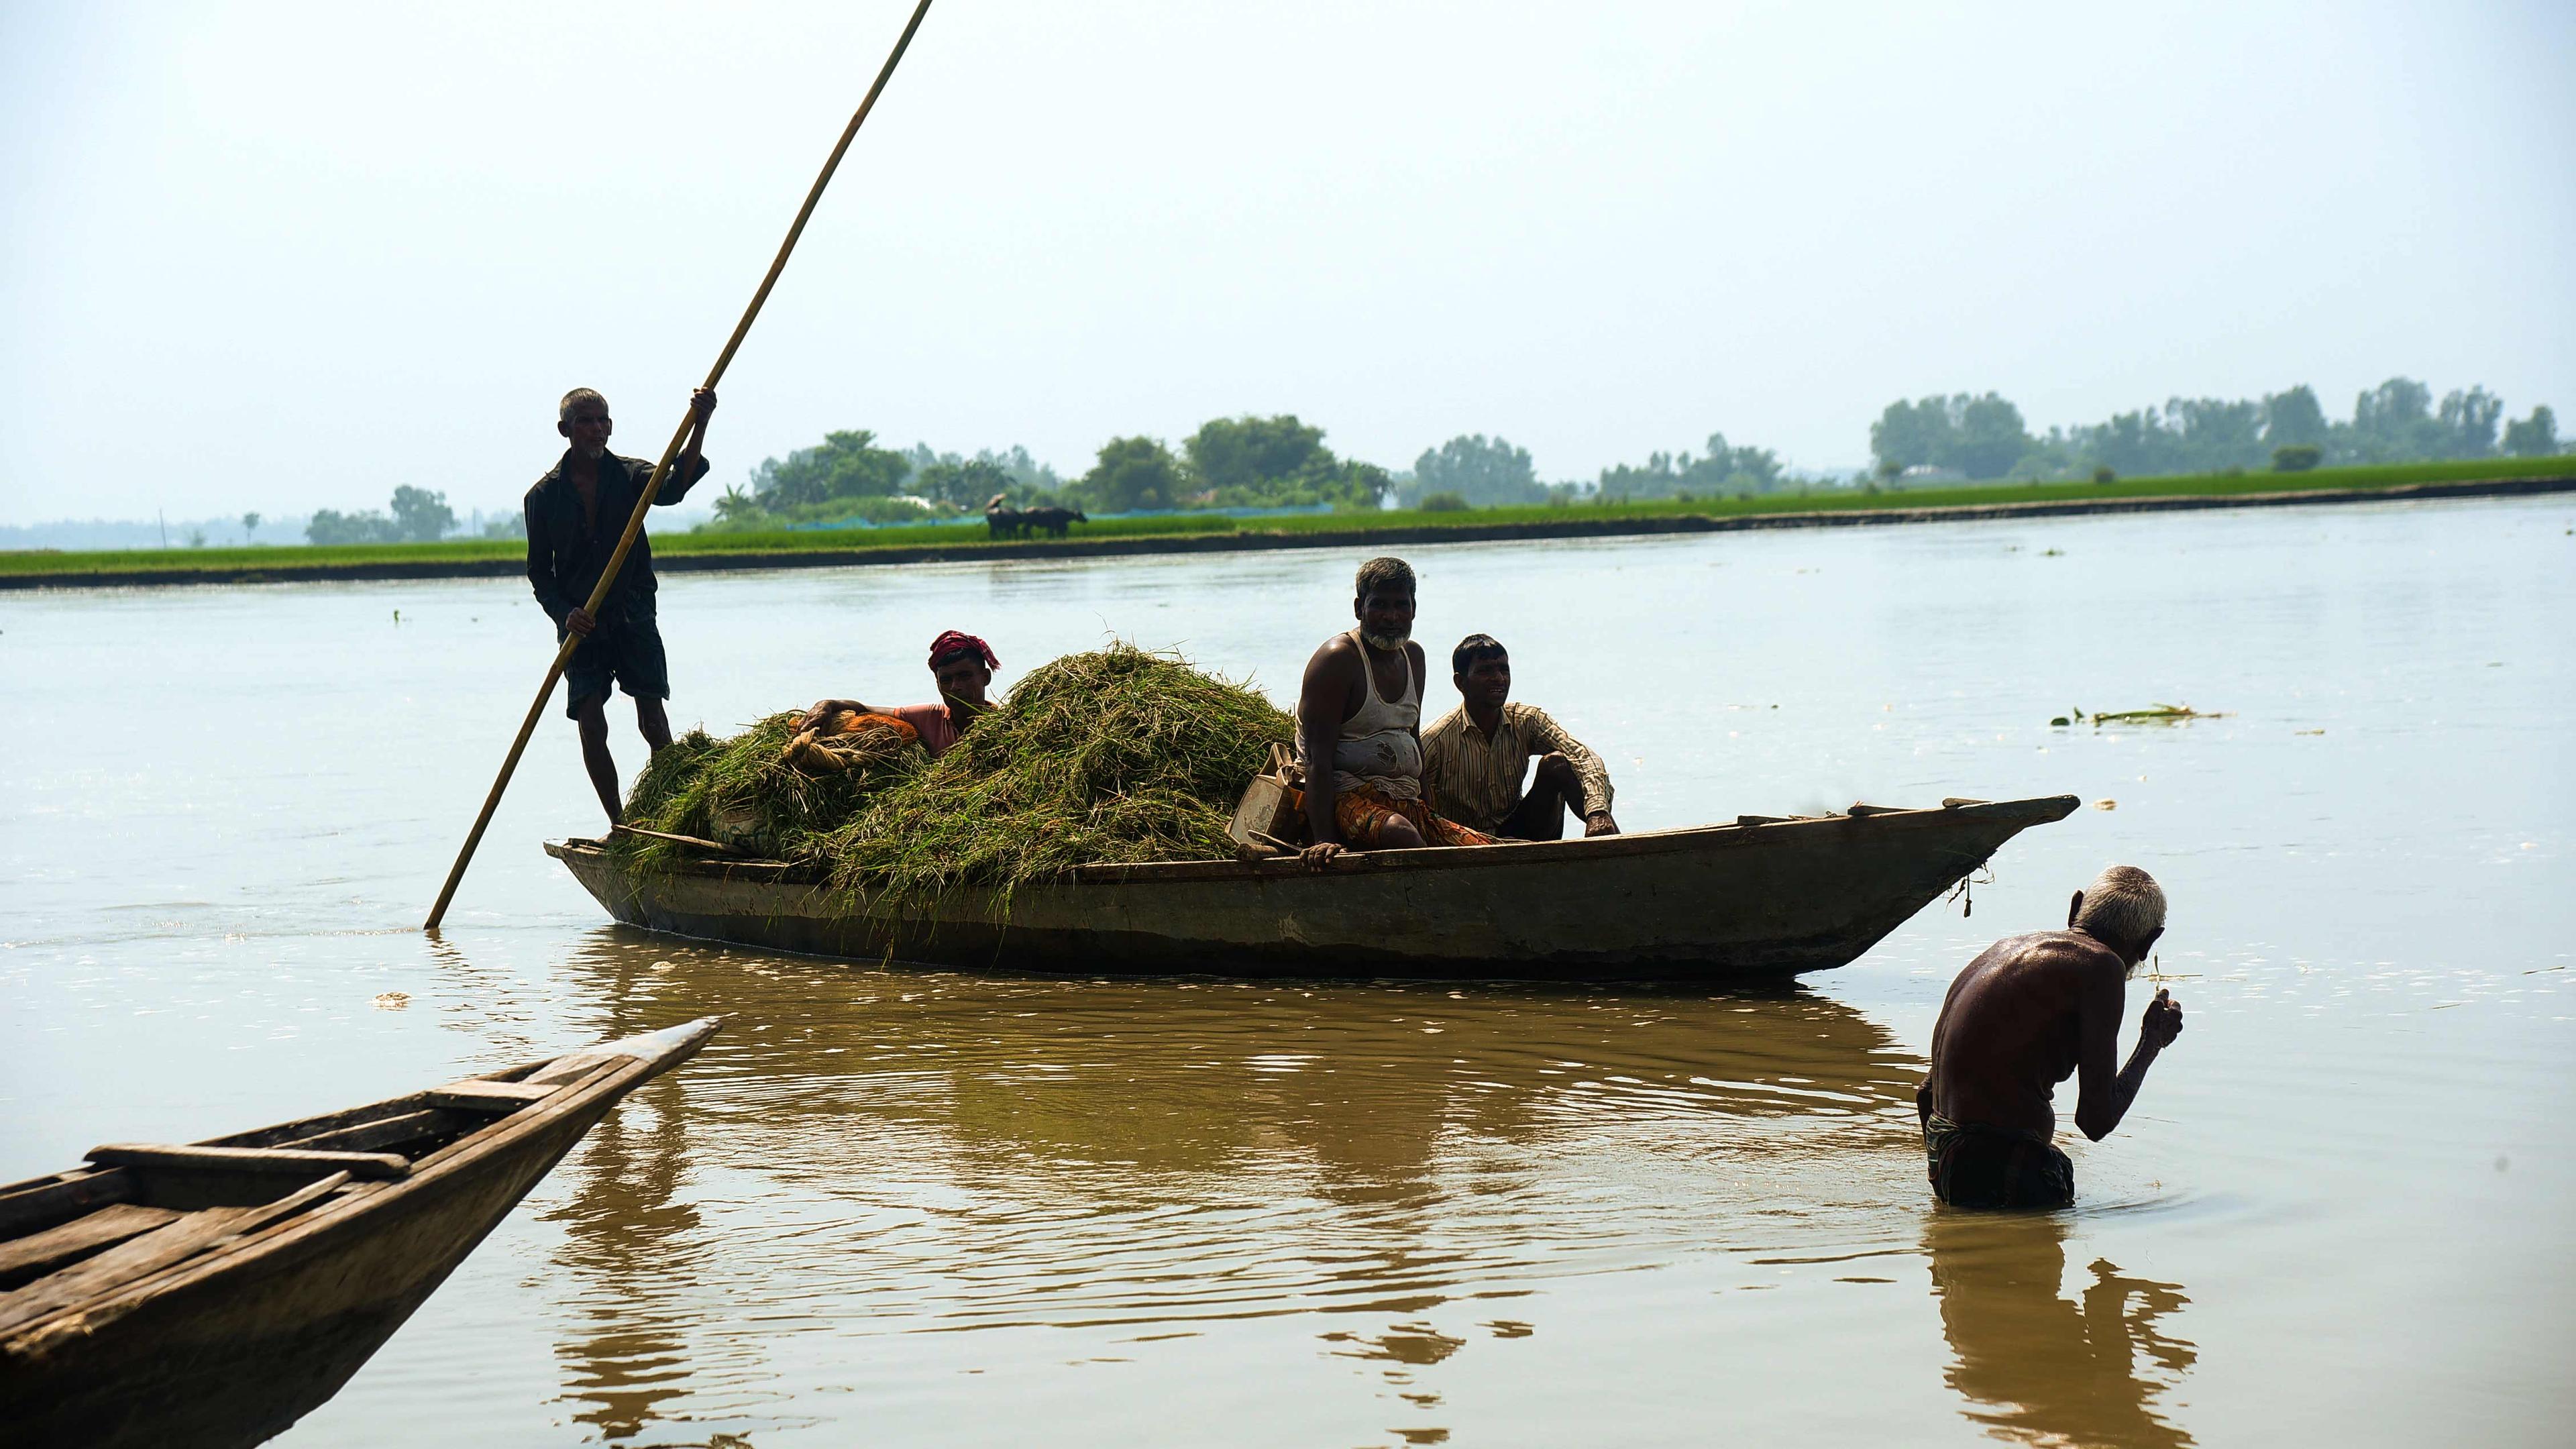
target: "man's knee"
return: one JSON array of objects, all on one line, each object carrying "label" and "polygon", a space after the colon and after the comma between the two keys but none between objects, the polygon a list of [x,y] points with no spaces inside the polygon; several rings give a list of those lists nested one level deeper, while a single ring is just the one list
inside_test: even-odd
[{"label": "man's knee", "polygon": [[604,709],[604,697],[591,697],[573,702],[570,710],[584,743],[599,742],[604,743],[608,734],[608,724]]},{"label": "man's knee", "polygon": [[1425,844],[1424,837],[1411,821],[1401,816],[1397,816],[1386,821],[1379,833],[1379,848],[1394,849],[1420,848]]}]

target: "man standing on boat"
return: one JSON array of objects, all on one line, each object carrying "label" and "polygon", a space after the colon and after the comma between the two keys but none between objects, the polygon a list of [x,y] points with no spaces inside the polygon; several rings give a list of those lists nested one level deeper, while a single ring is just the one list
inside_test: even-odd
[{"label": "man standing on boat", "polygon": [[[653,463],[608,453],[613,426],[605,398],[593,389],[576,388],[559,403],[558,432],[570,442],[562,458],[526,494],[527,573],[537,600],[557,626],[558,645],[568,634],[582,639],[565,668],[569,715],[577,722],[585,766],[612,825],[622,819],[621,795],[604,712],[612,680],[635,700],[639,731],[655,753],[672,741],[663,702],[670,696],[665,654],[656,619],[656,583],[648,538],[640,531],[597,615],[585,608],[653,472]],[[656,506],[677,504],[710,467],[700,451],[717,396],[701,387],[691,397],[692,424],[685,447],[655,498]]]},{"label": "man standing on boat", "polygon": [[2161,988],[2146,1007],[2137,1044],[2125,1067],[2116,1067],[2116,1043],[2126,981],[2163,933],[2167,902],[2158,884],[2142,869],[2115,864],[2072,898],[2067,929],[2009,937],[1985,950],[1954,980],[1934,1029],[1930,1070],[1917,1095],[1931,1184],[1939,1201],[1961,1208],[2041,1209],[2069,1207],[2073,1199],[2072,1163],[2054,1145],[2053,1085],[2077,1074],[2081,1086],[2075,1125],[2096,1142],[2115,1129],[2133,1103],[2151,1064],[2182,1032],[2182,1008]]},{"label": "man standing on boat", "polygon": [[1423,786],[1423,752],[1419,728],[1420,700],[1427,667],[1424,650],[1409,638],[1416,610],[1416,576],[1404,560],[1386,557],[1369,560],[1357,573],[1353,611],[1359,626],[1327,641],[1312,655],[1304,673],[1296,715],[1297,756],[1304,778],[1304,805],[1313,843],[1303,853],[1308,866],[1319,869],[1347,848],[1391,849],[1492,844],[1491,837],[1430,813]]},{"label": "man standing on boat", "polygon": [[880,709],[849,699],[826,699],[817,702],[800,721],[800,729],[817,729],[838,712],[854,716],[874,714],[898,720],[913,729],[930,758],[935,759],[952,747],[972,720],[992,707],[987,695],[999,659],[983,639],[953,629],[939,634],[930,647],[928,663],[939,692],[940,702]]},{"label": "man standing on boat", "polygon": [[[1431,796],[1442,812],[1464,825],[1507,840],[1561,840],[1569,811],[1580,815],[1587,837],[1618,834],[1610,809],[1613,791],[1601,758],[1536,706],[1510,702],[1511,673],[1507,650],[1491,636],[1476,633],[1453,649],[1453,682],[1464,701],[1424,732],[1425,772]],[[1523,791],[1533,757],[1537,758],[1535,777]]]}]

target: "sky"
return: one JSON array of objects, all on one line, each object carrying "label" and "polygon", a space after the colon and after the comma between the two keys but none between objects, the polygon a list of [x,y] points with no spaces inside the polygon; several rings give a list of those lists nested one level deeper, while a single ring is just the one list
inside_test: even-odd
[{"label": "sky", "polygon": [[[1896,397],[1999,389],[2040,429],[2182,396],[2254,396],[2306,381],[2342,416],[2355,393],[2397,373],[2576,412],[2576,5],[2212,5],[1182,3],[938,0],[722,387],[708,448],[719,484],[838,428],[959,452],[1021,444],[1071,476],[1113,435],[1184,436],[1210,416],[1296,412],[1341,452],[1397,468],[1456,433],[1504,434],[1556,480],[1725,434],[1814,469],[1864,464],[1869,422]],[[559,453],[553,405],[576,384],[608,393],[625,453],[658,455],[910,8],[899,0],[749,6],[543,3],[129,5],[0,0],[0,383],[16,406],[0,437],[0,523],[379,506],[398,483],[440,490],[459,511],[507,509]]]}]

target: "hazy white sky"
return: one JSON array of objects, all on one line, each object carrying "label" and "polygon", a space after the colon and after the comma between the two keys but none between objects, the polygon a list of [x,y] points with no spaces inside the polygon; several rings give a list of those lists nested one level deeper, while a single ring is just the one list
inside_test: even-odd
[{"label": "hazy white sky", "polygon": [[[1459,431],[1503,432],[1559,479],[1724,432],[1812,467],[1863,462],[1868,422],[1895,396],[1999,388],[2039,427],[2184,395],[2251,395],[2307,380],[2337,413],[2394,372],[2576,410],[2576,5],[2049,5],[1182,3],[940,0],[728,379],[710,445],[721,481],[838,427],[961,450],[1023,443],[1070,475],[1113,433],[1181,436],[1210,415],[1291,410],[1326,428],[1332,447],[1394,467]],[[64,5],[11,0],[0,11],[0,351],[0,522],[379,505],[398,482],[443,489],[457,508],[505,508],[554,459],[553,400],[576,383],[609,393],[628,453],[657,454],[909,7],[900,0],[811,4]]]}]

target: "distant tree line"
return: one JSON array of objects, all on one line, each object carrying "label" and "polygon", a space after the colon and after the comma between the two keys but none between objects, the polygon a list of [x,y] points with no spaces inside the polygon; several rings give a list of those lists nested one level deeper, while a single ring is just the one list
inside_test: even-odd
[{"label": "distant tree line", "polygon": [[[304,530],[309,544],[326,545],[436,541],[455,529],[456,517],[443,494],[405,485],[394,489],[387,512],[369,510],[344,514],[329,508],[315,511]],[[256,515],[244,515],[247,528],[256,529]]]},{"label": "distant tree line", "polygon": [[[1588,481],[1542,481],[1528,451],[1499,435],[1463,434],[1420,453],[1406,473],[1336,454],[1321,429],[1292,414],[1245,415],[1206,421],[1176,447],[1145,434],[1110,438],[1085,472],[1068,480],[1020,446],[971,454],[885,447],[871,430],[832,431],[819,444],[765,460],[714,502],[717,529],[751,529],[803,522],[914,521],[976,513],[996,495],[1017,507],[1055,503],[1097,514],[1206,508],[1466,508],[1758,495],[1793,488],[1872,486],[1871,474],[1842,479],[1791,471],[1774,451],[1710,434],[1699,451],[1650,452],[1642,463],[1613,464]],[[2480,386],[2435,396],[2425,383],[2399,376],[2357,396],[2349,419],[2330,419],[2308,385],[2253,399],[2177,398],[2091,423],[2033,433],[2015,403],[1992,391],[1891,402],[1868,430],[1877,478],[1891,481],[1909,473],[1988,480],[2181,474],[2560,453],[2564,446],[2550,407],[2508,420],[2501,400]],[[403,485],[384,511],[316,511],[304,531],[313,544],[432,541],[457,528],[444,494]],[[516,514],[492,521],[485,537],[524,536]],[[257,530],[257,515],[244,516],[245,537]]]},{"label": "distant tree line", "polygon": [[861,519],[884,522],[975,512],[996,495],[1015,505],[1055,503],[1103,513],[1222,507],[1376,507],[1395,491],[1396,479],[1380,466],[1339,457],[1323,443],[1324,431],[1288,414],[1212,419],[1183,440],[1177,452],[1160,439],[1144,436],[1115,437],[1100,448],[1091,469],[1068,481],[1018,447],[963,456],[918,445],[907,452],[885,447],[867,430],[832,432],[821,444],[758,464],[745,487],[730,488],[715,504],[720,527],[755,528],[786,522]]},{"label": "distant tree line", "polygon": [[2265,468],[2293,471],[2318,466],[2558,454],[2561,446],[2552,409],[2537,405],[2527,418],[2507,421],[2502,401],[2481,387],[2452,391],[2436,402],[2427,384],[2400,376],[2358,395],[2349,420],[2329,420],[2312,388],[2302,385],[2257,399],[2177,398],[2089,424],[2031,433],[2016,405],[1994,392],[1891,402],[1869,431],[1879,475],[1890,479],[1921,468],[1977,480],[2206,473]]}]

